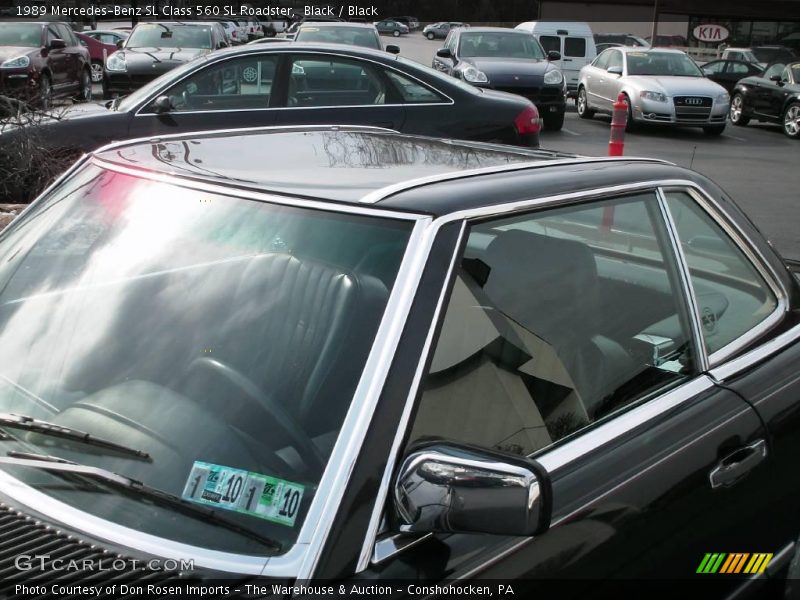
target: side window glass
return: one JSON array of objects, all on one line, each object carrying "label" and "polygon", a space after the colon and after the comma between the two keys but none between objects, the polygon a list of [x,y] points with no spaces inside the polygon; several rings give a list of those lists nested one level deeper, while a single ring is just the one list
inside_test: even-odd
[{"label": "side window glass", "polygon": [[60,37],[58,31],[52,26],[47,27],[47,33],[46,40],[48,47],[52,42],[52,41]]},{"label": "side window glass", "polygon": [[606,68],[615,67],[622,68],[622,55],[619,51],[611,50],[610,49],[608,62]]},{"label": "side window glass", "polygon": [[300,56],[292,60],[287,106],[310,107],[377,105],[386,103],[386,90],[383,82],[372,67],[362,62],[337,58],[326,59]]},{"label": "side window glass", "polygon": [[606,69],[608,64],[609,56],[610,58],[611,51],[606,50],[599,55],[594,61],[593,66],[600,69]]},{"label": "side window glass", "polygon": [[[718,74],[722,73],[724,68],[726,64],[724,61],[720,61],[708,64],[702,66],[703,72],[707,75]],[[726,63],[730,65],[734,63]]]},{"label": "side window glass", "polygon": [[268,108],[278,59],[276,55],[264,56],[256,56],[237,58],[212,65],[180,82],[167,92],[176,111],[247,109]]},{"label": "side window glass", "polygon": [[768,80],[772,77],[776,75],[780,75],[784,69],[785,65],[781,63],[776,63],[769,67],[764,74],[763,77]]},{"label": "side window glass", "polygon": [[72,34],[72,32],[67,26],[62,24],[58,24],[57,28],[59,35],[69,47],[70,46],[77,45]]},{"label": "side window glass", "polygon": [[561,52],[561,37],[556,36],[543,35],[539,37],[539,41],[542,46],[546,52],[552,51],[556,51]]},{"label": "side window glass", "polygon": [[729,62],[728,65],[727,72],[743,76],[743,77],[748,75],[750,71],[747,64],[740,62]]},{"label": "side window glass", "polygon": [[676,259],[665,251],[667,234],[658,214],[654,192],[581,206],[549,210],[475,225],[471,230],[416,414],[410,441],[436,436],[527,456],[615,411],[690,378],[694,373],[694,350],[687,311],[677,274]]},{"label": "side window glass", "polygon": [[432,103],[443,102],[446,100],[435,92],[415,81],[405,76],[390,70],[384,71],[388,77],[396,87],[401,98],[407,103]]},{"label": "side window glass", "polygon": [[781,80],[784,82],[789,82],[791,81],[791,77],[790,72],[788,68],[784,68],[781,73]]},{"label": "side window glass", "polygon": [[564,41],[564,55],[568,57],[586,57],[586,41],[584,38],[566,37]]},{"label": "side window glass", "polygon": [[667,203],[673,218],[690,273],[691,280],[697,302],[705,345],[709,354],[716,352],[743,335],[760,323],[775,311],[778,305],[776,297],[750,260],[729,237],[718,223],[711,218],[690,195],[684,192],[666,192]]}]

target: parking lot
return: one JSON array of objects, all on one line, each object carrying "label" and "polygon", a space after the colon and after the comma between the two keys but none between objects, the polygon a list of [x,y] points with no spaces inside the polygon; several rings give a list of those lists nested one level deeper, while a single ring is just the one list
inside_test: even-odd
[{"label": "parking lot", "polygon": [[[747,127],[735,127],[729,124],[720,138],[709,138],[699,128],[661,129],[656,127],[626,134],[625,155],[655,157],[689,167],[711,178],[734,198],[784,256],[800,260],[800,200],[797,193],[800,188],[800,172],[797,167],[798,144],[784,136],[778,126],[753,122]],[[541,136],[542,147],[589,155],[602,155],[608,152],[609,119],[600,115],[589,121],[580,119],[574,111],[574,103],[570,102],[564,128],[558,132],[544,131]],[[428,65],[444,40],[428,40],[417,32],[400,38],[384,37],[385,43],[398,45],[403,56]]]}]

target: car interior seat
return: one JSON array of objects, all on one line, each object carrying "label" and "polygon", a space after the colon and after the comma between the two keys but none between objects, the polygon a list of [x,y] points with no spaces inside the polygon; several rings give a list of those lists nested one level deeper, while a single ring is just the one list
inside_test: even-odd
[{"label": "car interior seat", "polygon": [[601,301],[596,262],[591,250],[585,243],[519,230],[509,230],[500,233],[488,246],[485,253],[485,261],[491,268],[483,290],[498,309],[553,347],[575,385],[587,412],[591,416],[604,398],[630,377],[634,362],[620,343],[602,334],[601,322],[603,309],[607,304]]}]

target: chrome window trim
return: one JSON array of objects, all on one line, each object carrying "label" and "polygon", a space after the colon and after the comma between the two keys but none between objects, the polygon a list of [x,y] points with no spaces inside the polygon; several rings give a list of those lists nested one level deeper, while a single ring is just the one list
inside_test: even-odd
[{"label": "chrome window trim", "polygon": [[[387,463],[382,476],[377,497],[378,501],[374,504],[368,527],[365,542],[362,546],[355,572],[361,572],[367,568],[376,551],[375,547],[382,515],[391,484],[391,479],[400,454],[400,447],[413,410],[416,393],[409,395],[404,406],[397,429],[398,433],[393,440]],[[463,221],[460,229],[455,251],[452,255],[445,280],[445,284],[440,291],[433,317],[426,338],[418,365],[411,383],[411,390],[416,391],[420,386],[427,362],[426,358],[430,352],[438,321],[445,304],[448,294],[449,285],[456,267],[456,262],[466,229],[466,221]],[[441,228],[434,222],[435,234]]]},{"label": "chrome window trim", "polygon": [[735,339],[708,356],[709,368],[718,367],[726,360],[774,327],[784,316],[789,309],[787,292],[783,289],[776,274],[757,247],[741,228],[728,218],[719,203],[698,185],[686,187],[674,186],[663,186],[661,189],[666,201],[666,194],[672,191],[687,193],[700,207],[723,231],[734,245],[743,253],[745,258],[756,270],[775,297],[777,307],[767,317]]},{"label": "chrome window trim", "polygon": [[[145,100],[132,109],[134,117],[143,116],[152,116],[156,113],[143,113],[144,108],[157,98],[161,93],[206,68],[226,60],[236,59],[275,55],[279,57],[295,54],[320,54],[328,56],[335,56],[356,61],[360,60],[368,62],[383,68],[395,71],[410,78],[431,89],[449,101],[426,104],[424,106],[446,106],[455,104],[453,98],[436,87],[421,80],[414,75],[401,70],[392,65],[383,63],[372,58],[350,55],[335,51],[319,50],[309,50],[293,49],[289,47],[274,51],[263,49],[259,52],[243,52],[232,54],[224,54],[210,59],[201,67],[196,70],[187,73],[178,79],[170,82],[160,87]],[[258,109],[237,109],[250,111],[281,110],[297,108],[298,107],[269,107]],[[187,114],[213,112],[217,113],[222,111],[182,111],[177,114]],[[357,106],[400,106],[404,107],[410,105],[405,103],[398,104],[364,105]],[[333,107],[302,107],[305,108],[337,108]],[[355,108],[355,105],[339,107],[342,108]]]},{"label": "chrome window trim", "polygon": [[[702,373],[694,378],[643,403],[620,412],[562,444],[532,455],[551,473],[582,457],[630,430],[672,409],[714,385],[711,375],[716,377],[727,373],[717,370],[707,374]],[[432,225],[437,229],[452,221],[480,219],[530,211],[582,200],[598,199],[637,191],[654,190],[660,206],[664,189],[692,190],[704,197],[706,193],[695,181],[680,179],[663,179],[611,186],[464,210],[437,218]],[[356,574],[369,567],[369,560],[375,551],[378,527],[385,507],[394,467],[398,460],[400,445],[408,426],[408,419],[418,394],[421,377],[431,347],[427,342],[417,367],[418,371],[408,394],[404,411],[381,482],[373,512],[357,565]],[[770,345],[774,352],[800,337],[800,325],[776,339]],[[747,365],[763,357],[762,346],[734,362]],[[432,336],[445,299],[441,297],[428,336]],[[725,214],[719,204],[710,199],[715,210],[704,209],[712,216]],[[699,349],[699,355],[705,356],[705,350]],[[527,544],[530,540],[525,540],[515,546]],[[545,165],[552,165],[554,161],[544,161]],[[744,236],[741,232],[734,240]],[[441,179],[436,176],[433,182]],[[752,354],[752,358],[744,362]]]},{"label": "chrome window trim", "polygon": [[732,360],[713,368],[709,371],[709,375],[716,381],[721,382],[741,372],[779,352],[790,345],[800,341],[800,325],[795,325],[794,327],[778,335],[767,342]]},{"label": "chrome window trim", "polygon": [[[258,556],[212,550],[175,541],[142,532],[96,516],[55,499],[0,470],[0,489],[2,493],[50,518],[93,536],[160,557],[194,559],[196,565],[226,572],[254,575],[310,579],[329,531],[359,452],[386,377],[392,357],[399,341],[437,231],[429,216],[327,202],[301,200],[189,180],[161,173],[143,172],[113,164],[89,155],[92,164],[117,172],[151,180],[179,185],[186,188],[278,204],[369,216],[380,216],[413,222],[413,226],[405,253],[362,374],[315,495],[294,545],[283,555],[274,557]],[[88,161],[85,157],[69,171],[74,172]]]},{"label": "chrome window trim", "polygon": [[662,164],[671,164],[666,161],[644,158],[626,158],[602,157],[592,158],[582,157],[566,159],[547,159],[543,157],[538,160],[456,171],[442,173],[396,183],[372,191],[364,195],[358,202],[366,204],[375,204],[393,195],[416,188],[436,183],[482,175],[567,165],[609,162],[646,162]]},{"label": "chrome window trim", "polygon": [[695,354],[698,359],[697,370],[702,373],[708,370],[708,359],[701,328],[700,313],[688,265],[680,241],[675,222],[667,205],[663,189],[659,187],[656,191],[660,213],[668,232],[669,240],[673,256],[676,260],[684,299],[688,304],[688,315],[690,320],[692,332],[691,333],[695,348]]}]

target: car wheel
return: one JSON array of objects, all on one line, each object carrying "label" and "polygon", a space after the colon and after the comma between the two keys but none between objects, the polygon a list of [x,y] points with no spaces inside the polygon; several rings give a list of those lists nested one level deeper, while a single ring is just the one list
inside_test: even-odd
[{"label": "car wheel", "polygon": [[722,134],[725,129],[725,124],[722,125],[706,126],[702,128],[706,135],[714,136],[718,136]]},{"label": "car wheel", "polygon": [[577,113],[580,118],[586,119],[590,119],[595,115],[595,111],[589,108],[587,94],[585,88],[581,87],[578,92],[576,101]]},{"label": "car wheel", "polygon": [[246,83],[255,83],[258,77],[258,71],[256,67],[251,65],[245,67],[242,71],[242,80]]},{"label": "car wheel", "polygon": [[400,31],[398,30],[394,30],[392,33],[393,36],[395,37],[399,37],[400,35]]},{"label": "car wheel", "polygon": [[92,100],[92,76],[90,70],[87,68],[82,71],[80,82],[80,88],[78,96],[78,102],[88,102]]},{"label": "car wheel", "polygon": [[565,115],[562,111],[561,113],[549,114],[545,114],[543,118],[543,124],[545,129],[549,131],[558,131],[562,129],[564,121]]},{"label": "car wheel", "polygon": [[750,119],[744,115],[744,100],[742,94],[735,94],[731,102],[729,117],[731,122],[735,125],[740,126],[746,126]]},{"label": "car wheel", "polygon": [[91,66],[91,77],[92,83],[98,83],[102,82],[103,76],[103,63],[99,61],[92,61]]},{"label": "car wheel", "polygon": [[633,115],[632,108],[632,104],[629,97],[625,93],[624,95],[627,106],[627,117],[625,131],[630,132],[637,130],[639,124],[634,120]]},{"label": "car wheel", "polygon": [[800,139],[800,102],[793,102],[785,110],[783,118],[783,125],[784,133],[789,137],[793,139]]},{"label": "car wheel", "polygon": [[428,32],[426,35],[427,39],[432,40],[436,39],[435,38],[435,36],[432,32]]},{"label": "car wheel", "polygon": [[50,77],[47,73],[43,73],[40,77],[39,92],[38,102],[41,109],[47,110],[51,107],[52,99],[52,89]]}]

